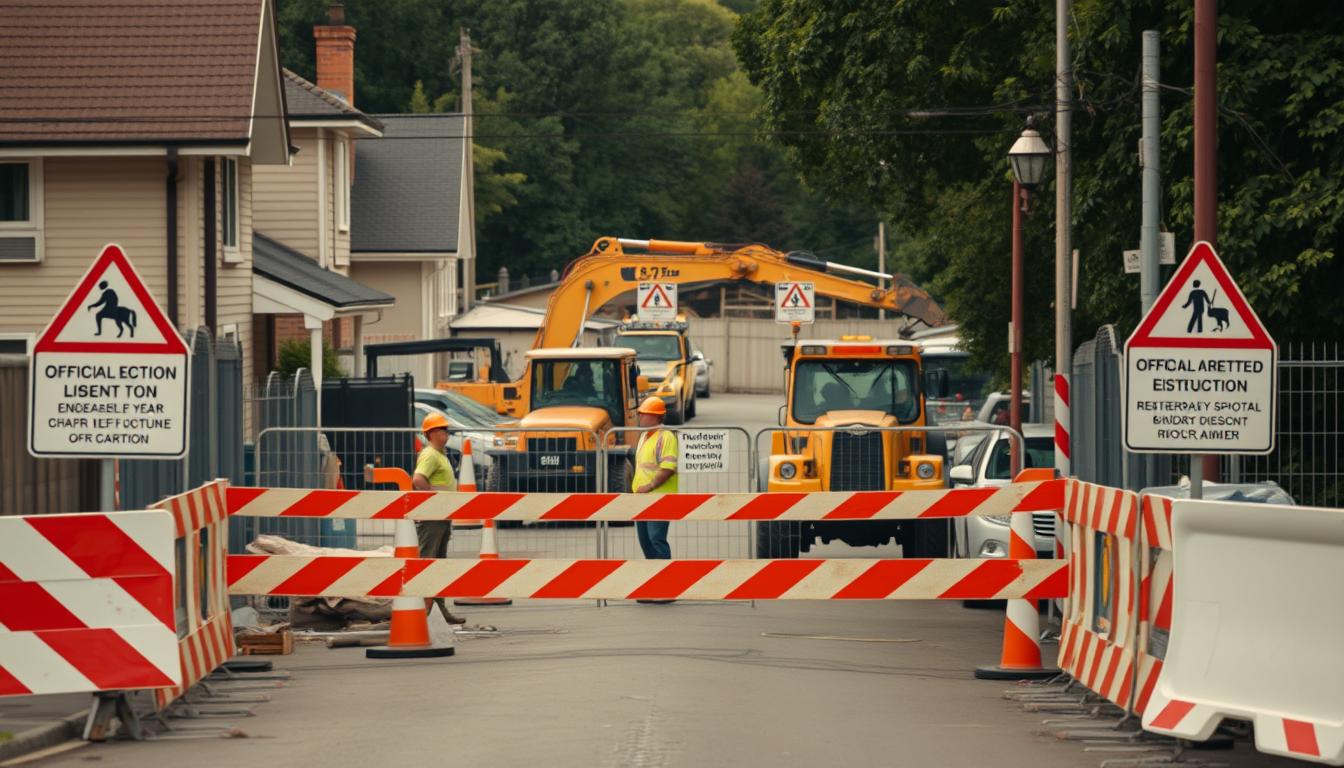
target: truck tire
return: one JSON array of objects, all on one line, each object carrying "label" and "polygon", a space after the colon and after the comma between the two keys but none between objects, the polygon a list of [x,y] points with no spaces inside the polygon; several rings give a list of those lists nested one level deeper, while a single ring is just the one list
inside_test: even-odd
[{"label": "truck tire", "polygon": [[679,425],[684,424],[685,420],[683,410],[678,408],[669,408],[666,413],[665,423],[668,425]]},{"label": "truck tire", "polygon": [[623,457],[612,460],[608,468],[607,481],[607,493],[630,493],[633,477],[633,468],[629,459]]},{"label": "truck tire", "polygon": [[696,403],[697,399],[696,395],[693,392],[686,409],[686,420],[688,421],[696,417],[697,411]]},{"label": "truck tire", "polygon": [[801,549],[801,531],[802,523],[797,521],[756,521],[756,557],[763,559],[798,559]]},{"label": "truck tire", "polygon": [[931,519],[912,521],[903,526],[902,552],[904,558],[950,558],[950,540],[948,519]]},{"label": "truck tire", "polygon": [[[486,492],[500,492],[505,490],[502,471],[500,467],[502,460],[496,459],[485,472],[484,482],[479,485],[479,490]],[[511,520],[513,521],[497,521],[496,526],[501,529],[508,528],[519,528],[523,526],[523,521]]]}]

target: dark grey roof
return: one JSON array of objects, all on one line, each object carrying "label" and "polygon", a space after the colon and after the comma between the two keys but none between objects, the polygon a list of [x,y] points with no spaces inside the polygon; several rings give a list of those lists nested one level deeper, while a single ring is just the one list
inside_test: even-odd
[{"label": "dark grey roof", "polygon": [[322,267],[304,255],[264,235],[253,232],[253,271],[295,290],[336,308],[376,305],[394,305],[394,297]]},{"label": "dark grey roof", "polygon": [[444,253],[457,251],[464,122],[461,114],[430,114],[426,115],[374,115],[384,125],[384,138],[357,142],[355,171],[351,207],[351,251],[356,252]]},{"label": "dark grey roof", "polygon": [[350,119],[357,120],[374,129],[381,130],[382,123],[350,105],[338,97],[287,69],[282,69],[288,116],[291,121],[312,120]]}]

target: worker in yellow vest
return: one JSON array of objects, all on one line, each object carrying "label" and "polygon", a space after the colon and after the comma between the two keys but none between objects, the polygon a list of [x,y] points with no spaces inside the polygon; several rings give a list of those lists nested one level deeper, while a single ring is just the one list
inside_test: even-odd
[{"label": "worker in yellow vest", "polygon": [[[420,491],[457,491],[457,482],[450,462],[446,454],[450,425],[446,417],[440,413],[429,413],[422,422],[422,433],[427,444],[417,457],[412,483],[414,489]],[[416,527],[420,557],[441,559],[446,557],[452,530],[451,520],[436,521],[416,521]],[[443,598],[436,598],[426,606],[437,605],[445,620],[450,624],[464,624],[466,619],[450,613]]]},{"label": "worker in yellow vest", "polygon": [[[645,399],[638,408],[638,425],[645,430],[638,442],[635,453],[635,469],[632,489],[633,493],[677,493],[678,442],[675,433],[662,427],[666,412],[666,405],[662,399],[652,396]],[[637,537],[646,559],[671,559],[671,550],[667,538],[670,521],[636,521]]]}]

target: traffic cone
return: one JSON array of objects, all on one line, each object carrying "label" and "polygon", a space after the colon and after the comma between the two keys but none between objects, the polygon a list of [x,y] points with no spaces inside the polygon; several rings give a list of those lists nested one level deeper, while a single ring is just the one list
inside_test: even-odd
[{"label": "traffic cone", "polygon": [[[477,492],[472,455],[471,441],[465,439],[460,470],[461,477],[457,486],[460,492]],[[482,530],[481,547],[478,559],[486,560],[499,559],[495,533],[495,523],[491,518],[481,522]],[[454,604],[460,606],[503,606],[513,604],[510,598],[459,598],[454,600]]]},{"label": "traffic cone", "polygon": [[[417,597],[399,597],[394,598],[388,645],[366,648],[366,658],[372,659],[445,657],[454,655],[455,650],[452,644],[436,644],[431,641],[425,599]],[[413,521],[404,518],[396,520],[394,558],[417,558],[419,554],[418,541]]]}]

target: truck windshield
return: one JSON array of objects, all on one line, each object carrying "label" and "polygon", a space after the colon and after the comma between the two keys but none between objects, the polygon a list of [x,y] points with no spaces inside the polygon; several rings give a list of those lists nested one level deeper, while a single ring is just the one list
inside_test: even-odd
[{"label": "truck windshield", "polygon": [[916,420],[920,413],[915,364],[908,360],[860,360],[816,359],[797,363],[792,392],[792,412],[794,420],[803,424],[813,424],[820,415],[839,410],[878,410],[894,416],[901,424]]},{"label": "truck windshield", "polygon": [[672,334],[620,334],[617,338],[617,345],[630,348],[636,351],[638,360],[643,361],[667,361],[678,360],[682,358],[678,335]]},{"label": "truck windshield", "polygon": [[619,376],[619,360],[613,359],[596,360],[532,360],[531,405],[532,409],[561,405],[585,405],[603,408],[612,414],[614,423],[624,423]]}]

